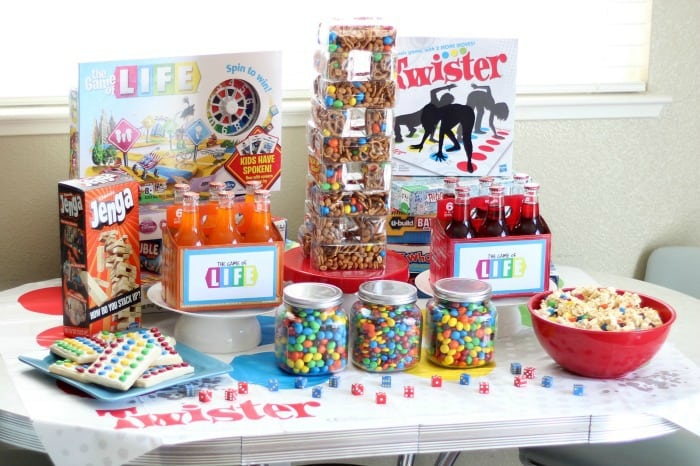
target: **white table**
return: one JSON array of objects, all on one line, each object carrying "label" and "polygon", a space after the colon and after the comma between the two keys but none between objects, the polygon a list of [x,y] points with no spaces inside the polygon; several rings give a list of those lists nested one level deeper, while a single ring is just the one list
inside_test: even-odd
[{"label": "white table", "polygon": [[[681,361],[686,387],[670,392],[670,399],[632,390],[621,383],[580,378],[561,372],[542,351],[528,327],[507,336],[496,336],[496,369],[476,378],[490,382],[492,394],[478,395],[475,381],[467,388],[448,378],[441,389],[430,387],[430,378],[394,373],[386,407],[374,404],[374,392],[380,389],[380,376],[349,368],[341,374],[341,387],[335,390],[324,386],[319,408],[310,407],[311,419],[247,419],[239,422],[191,423],[187,427],[112,430],[115,422],[93,414],[94,421],[77,428],[74,418],[59,419],[37,411],[37,405],[48,399],[63,403],[62,408],[81,418],[94,412],[84,406],[92,402],[58,392],[52,380],[15,361],[15,355],[42,348],[31,338],[44,328],[60,325],[60,317],[17,313],[16,297],[31,289],[59,284],[52,280],[0,292],[0,313],[7,316],[0,325],[0,432],[0,440],[26,449],[49,452],[56,464],[71,464],[71,455],[80,455],[80,444],[60,451],[47,439],[56,431],[68,438],[78,430],[85,438],[84,451],[118,436],[125,446],[119,455],[110,454],[111,464],[181,464],[202,462],[203,456],[231,464],[249,464],[391,455],[402,455],[483,449],[641,439],[672,432],[688,420],[700,418],[700,402],[697,395],[700,384],[700,347],[696,340],[696,329],[700,328],[700,300],[667,289],[636,280],[603,273],[585,273],[576,268],[558,267],[567,286],[595,283],[647,293],[673,305],[680,314],[666,345],[650,365],[647,382],[655,377],[654,361]],[[256,406],[313,402],[309,389],[271,392],[265,387],[252,385],[250,395],[238,399]],[[194,398],[174,401],[144,398],[122,406],[143,413],[175,412],[186,403],[206,410],[230,406],[219,398],[205,407]],[[515,360],[537,367],[538,378],[524,388],[514,387],[508,365]],[[176,316],[168,313],[148,315],[147,320],[166,330],[173,327]],[[539,376],[555,373],[555,391],[539,386]],[[363,383],[367,392],[361,398],[349,395],[350,383]],[[584,383],[586,393],[582,398],[569,393],[572,382]],[[402,385],[415,385],[416,399],[406,399],[401,394]],[[620,390],[619,405],[614,394],[599,399],[597,392]],[[137,454],[129,450],[131,434],[139,442]],[[685,408],[680,418],[674,416],[675,407],[682,403]],[[628,400],[630,394],[643,402],[638,404]],[[683,425],[687,428],[700,430],[700,426]],[[219,355],[225,361],[233,355]]]}]

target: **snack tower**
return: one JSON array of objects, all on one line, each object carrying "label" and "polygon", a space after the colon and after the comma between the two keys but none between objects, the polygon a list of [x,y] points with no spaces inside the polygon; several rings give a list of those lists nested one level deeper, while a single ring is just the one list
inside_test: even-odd
[{"label": "snack tower", "polygon": [[316,77],[314,81],[310,120],[307,125],[309,163],[304,223],[300,230],[299,239],[312,266],[321,271],[383,270],[386,265],[386,220],[390,208],[393,111],[396,87],[395,72],[395,28],[375,19],[364,18],[341,22],[330,22],[319,27],[319,46],[315,59]]}]

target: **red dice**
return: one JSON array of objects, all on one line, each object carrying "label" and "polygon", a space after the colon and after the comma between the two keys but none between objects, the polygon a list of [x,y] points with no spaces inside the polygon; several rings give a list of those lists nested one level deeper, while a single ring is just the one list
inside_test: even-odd
[{"label": "red dice", "polygon": [[199,391],[198,396],[200,402],[210,402],[212,399],[212,390],[203,389]]}]

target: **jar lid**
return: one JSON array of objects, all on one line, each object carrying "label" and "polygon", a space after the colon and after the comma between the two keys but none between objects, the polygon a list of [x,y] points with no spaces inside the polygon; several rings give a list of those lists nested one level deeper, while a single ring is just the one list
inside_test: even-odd
[{"label": "jar lid", "polygon": [[392,305],[399,305],[412,303],[417,300],[417,291],[416,287],[408,283],[394,280],[372,280],[361,284],[358,291],[358,298],[363,301],[379,304]]},{"label": "jar lid", "polygon": [[483,301],[491,297],[492,291],[491,285],[481,280],[455,277],[441,279],[437,281],[432,285],[434,296],[439,299],[448,300],[452,300],[462,302],[478,302]]},{"label": "jar lid", "polygon": [[343,300],[343,293],[341,289],[333,285],[324,283],[302,282],[288,285],[284,288],[283,295],[284,302],[293,306],[307,308],[322,308],[333,307],[342,304]]}]

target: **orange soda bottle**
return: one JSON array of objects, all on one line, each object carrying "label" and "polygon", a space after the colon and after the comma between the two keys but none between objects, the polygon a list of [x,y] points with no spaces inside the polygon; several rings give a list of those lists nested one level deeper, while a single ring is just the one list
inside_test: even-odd
[{"label": "orange soda bottle", "polygon": [[244,238],[244,242],[248,243],[265,242],[283,241],[281,234],[273,222],[270,207],[270,190],[259,189],[255,193],[255,208],[248,229]]},{"label": "orange soda bottle", "polygon": [[166,220],[167,226],[172,232],[176,232],[179,227],[181,219],[183,197],[184,193],[190,190],[190,186],[186,183],[178,183],[174,185],[174,199],[172,204],[167,207],[166,212]]},{"label": "orange soda bottle", "polygon": [[259,180],[250,180],[245,183],[245,194],[243,202],[238,203],[241,218],[237,223],[238,230],[242,237],[245,237],[250,225],[255,209],[255,192],[262,188],[262,182]]},{"label": "orange soda bottle", "polygon": [[221,190],[225,189],[225,183],[217,181],[213,181],[209,183],[209,201],[200,205],[200,213],[202,216],[202,227],[205,237],[208,237],[215,225],[217,218],[217,211],[219,206],[218,197]]},{"label": "orange soda bottle", "polygon": [[199,208],[199,193],[188,191],[183,196],[182,214],[180,224],[178,229],[174,236],[175,243],[179,246],[201,246],[204,242],[204,236],[201,230]]},{"label": "orange soda bottle", "polygon": [[228,190],[223,190],[218,192],[218,206],[215,224],[212,230],[207,237],[206,244],[211,245],[226,245],[237,244],[243,241],[237,229],[236,224],[236,211],[234,210],[235,192]]}]

